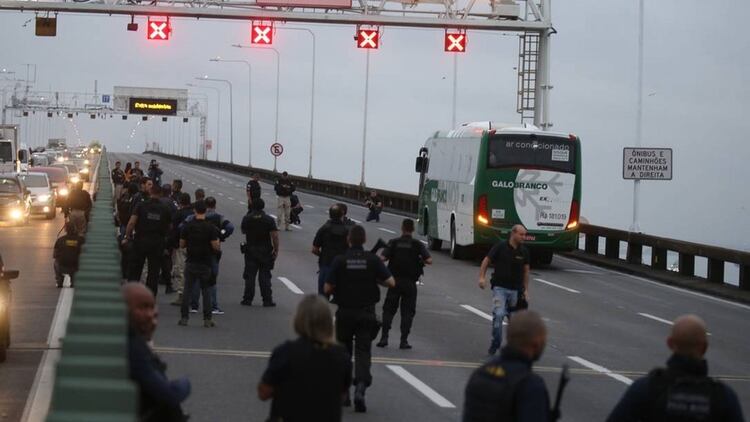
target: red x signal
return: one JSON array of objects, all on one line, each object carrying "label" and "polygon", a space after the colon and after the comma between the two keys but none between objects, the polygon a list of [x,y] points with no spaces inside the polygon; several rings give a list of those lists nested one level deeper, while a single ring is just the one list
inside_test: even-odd
[{"label": "red x signal", "polygon": [[171,33],[171,27],[169,17],[155,16],[149,16],[147,23],[147,40],[169,40]]},{"label": "red x signal", "polygon": [[273,24],[262,24],[253,22],[251,26],[251,44],[255,44],[270,45],[273,43]]},{"label": "red x signal", "polygon": [[444,40],[444,48],[446,52],[460,53],[464,53],[466,51],[467,37],[466,33],[450,33],[446,32]]},{"label": "red x signal", "polygon": [[359,29],[357,32],[357,47],[367,49],[379,49],[379,29]]}]

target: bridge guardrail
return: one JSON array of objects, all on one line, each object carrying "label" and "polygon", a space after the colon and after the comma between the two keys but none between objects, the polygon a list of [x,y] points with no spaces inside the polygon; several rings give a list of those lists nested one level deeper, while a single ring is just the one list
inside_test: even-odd
[{"label": "bridge guardrail", "polygon": [[[112,223],[112,186],[109,182],[108,162],[104,151],[100,157],[92,190],[96,195],[80,260],[71,310],[63,343],[61,357],[57,364],[52,401],[46,422],[92,422],[96,421],[119,422],[131,422],[137,419],[137,390],[129,378],[127,351],[127,332],[128,326],[126,308],[120,292],[120,254]],[[106,171],[98,170],[102,165]]]},{"label": "bridge guardrail", "polygon": [[[734,287],[725,283],[725,263],[733,263],[739,265],[739,290],[750,291],[750,252],[741,251],[712,246],[587,224],[580,224],[580,231],[584,236],[585,249],[571,254],[578,257],[582,254],[607,258],[612,263],[625,263],[673,276],[674,272],[667,269],[667,254],[671,251],[678,253],[678,274],[687,279],[706,282],[713,286],[722,285],[731,291]],[[300,190],[337,198],[342,198],[364,202],[368,189],[358,185],[289,175]],[[264,181],[274,181],[280,174],[272,171],[223,162],[189,158],[151,151],[145,153],[164,157],[210,168],[217,168],[248,176],[253,172],[257,172]],[[408,215],[415,216],[418,211],[418,197],[414,195],[377,189],[389,210]],[[708,261],[708,269],[706,278],[696,277],[695,268],[696,257],[705,257]],[[643,247],[651,247],[651,260],[648,266],[642,262]],[[625,261],[619,258],[620,242],[626,242],[629,247]],[[735,299],[750,302],[750,296],[725,295]],[[603,237],[605,244],[605,254],[599,254],[599,242]],[[699,289],[713,293],[721,293],[711,289]],[[685,285],[690,288],[696,288],[696,285]]]}]

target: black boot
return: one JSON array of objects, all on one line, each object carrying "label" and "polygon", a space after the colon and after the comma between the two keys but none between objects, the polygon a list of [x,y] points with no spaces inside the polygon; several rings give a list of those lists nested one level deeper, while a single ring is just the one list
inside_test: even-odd
[{"label": "black boot", "polygon": [[359,382],[355,388],[354,398],[354,402],[355,412],[362,413],[366,412],[365,396],[366,384]]},{"label": "black boot", "polygon": [[386,329],[382,329],[381,337],[380,341],[376,344],[376,346],[382,348],[388,346],[388,330]]}]

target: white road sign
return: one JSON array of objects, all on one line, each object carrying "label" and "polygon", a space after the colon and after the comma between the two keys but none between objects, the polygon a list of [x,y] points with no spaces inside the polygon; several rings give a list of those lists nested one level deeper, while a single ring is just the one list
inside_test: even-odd
[{"label": "white road sign", "polygon": [[275,157],[282,155],[284,150],[283,146],[279,143],[273,143],[270,148],[271,154]]},{"label": "white road sign", "polygon": [[671,148],[624,148],[623,153],[623,178],[629,180],[672,180],[673,160]]}]

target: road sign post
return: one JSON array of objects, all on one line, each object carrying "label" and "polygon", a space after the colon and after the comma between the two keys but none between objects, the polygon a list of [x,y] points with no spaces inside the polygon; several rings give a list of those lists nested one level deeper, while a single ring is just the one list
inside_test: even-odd
[{"label": "road sign post", "polygon": [[284,150],[283,145],[277,142],[274,142],[270,147],[270,151],[274,158],[274,166],[273,171],[277,173],[277,158],[283,154]]}]

